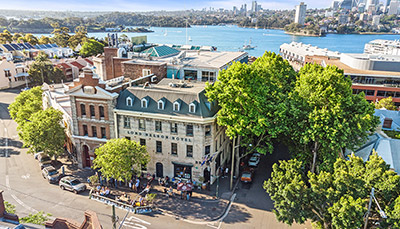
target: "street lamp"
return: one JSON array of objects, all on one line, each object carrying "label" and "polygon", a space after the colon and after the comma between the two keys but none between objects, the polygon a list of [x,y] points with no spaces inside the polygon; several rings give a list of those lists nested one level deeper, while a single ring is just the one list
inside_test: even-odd
[{"label": "street lamp", "polygon": [[371,208],[373,198],[379,209],[379,212],[382,218],[384,219],[388,218],[387,217],[385,213],[381,208],[375,196],[374,195],[374,188],[372,187],[370,195],[370,198],[367,212],[365,218],[365,220],[364,229],[367,229],[368,219]]}]

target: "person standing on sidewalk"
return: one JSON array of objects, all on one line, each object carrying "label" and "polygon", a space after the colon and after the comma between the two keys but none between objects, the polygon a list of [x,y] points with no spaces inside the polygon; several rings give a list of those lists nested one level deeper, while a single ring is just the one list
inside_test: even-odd
[{"label": "person standing on sidewalk", "polygon": [[139,178],[137,178],[135,186],[135,191],[138,192],[139,192],[140,182]]},{"label": "person standing on sidewalk", "polygon": [[229,174],[229,169],[230,168],[226,167],[225,172],[225,176],[229,177],[228,176]]}]

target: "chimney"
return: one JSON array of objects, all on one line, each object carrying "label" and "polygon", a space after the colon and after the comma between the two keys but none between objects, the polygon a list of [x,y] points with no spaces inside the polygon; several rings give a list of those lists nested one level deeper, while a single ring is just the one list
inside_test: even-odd
[{"label": "chimney", "polygon": [[385,117],[383,124],[383,128],[391,129],[392,123],[393,120],[391,118],[387,118]]},{"label": "chimney", "polygon": [[93,73],[92,69],[88,68],[90,67],[86,67],[84,68],[83,69],[84,77],[86,78],[87,77],[92,78],[93,77]]}]

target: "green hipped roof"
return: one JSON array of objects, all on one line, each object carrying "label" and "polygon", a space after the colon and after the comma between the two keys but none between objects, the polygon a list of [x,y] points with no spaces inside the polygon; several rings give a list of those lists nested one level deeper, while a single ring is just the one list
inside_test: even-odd
[{"label": "green hipped roof", "polygon": [[150,56],[155,57],[162,57],[171,55],[179,53],[180,51],[173,48],[171,48],[167,46],[157,46],[150,48],[142,52],[143,53],[150,54]]}]

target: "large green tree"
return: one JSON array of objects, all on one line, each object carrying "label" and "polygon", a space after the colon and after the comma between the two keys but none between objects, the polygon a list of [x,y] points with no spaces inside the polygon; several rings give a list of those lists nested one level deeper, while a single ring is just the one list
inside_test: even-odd
[{"label": "large green tree", "polygon": [[25,123],[30,120],[33,114],[42,110],[42,91],[40,87],[34,87],[34,88],[22,92],[16,97],[14,102],[9,105],[8,109],[11,117],[18,125],[17,129],[20,130]]},{"label": "large green tree", "polygon": [[123,138],[119,139],[111,139],[106,143],[95,150],[96,157],[93,162],[93,167],[98,168],[105,177],[110,178],[112,177],[118,180],[126,180],[130,179],[133,174],[135,169],[139,169],[143,166],[146,166],[150,159],[150,158],[145,146],[141,146],[139,143]]},{"label": "large green tree", "polygon": [[85,42],[84,42],[80,51],[80,55],[84,57],[95,56],[95,55],[103,53],[104,49],[104,44],[93,39],[90,39]]},{"label": "large green tree", "polygon": [[71,36],[69,33],[70,31],[68,27],[59,27],[61,26],[57,23],[55,23],[51,25],[53,28],[54,29],[52,33],[54,35],[52,38],[52,42],[56,43],[58,46],[63,47],[67,47],[69,43],[68,42]]},{"label": "large green tree", "polygon": [[352,148],[358,145],[367,138],[370,132],[373,132],[379,122],[378,118],[374,116],[374,106],[366,101],[363,94],[352,94],[351,80],[343,75],[343,71],[334,66],[323,67],[316,64],[307,64],[300,70],[294,91],[290,96],[290,100],[292,104],[290,110],[292,124],[289,135],[294,146],[292,149],[297,153],[297,157],[303,161],[308,162],[307,166],[313,173],[317,165],[321,170],[331,169],[337,157],[342,156],[343,148]]},{"label": "large green tree", "polygon": [[8,30],[4,30],[3,33],[0,33],[0,42],[1,44],[10,43],[13,41],[13,37],[9,31]]},{"label": "large green tree", "polygon": [[287,97],[289,93],[294,87],[296,78],[296,73],[287,61],[280,56],[270,52],[266,52],[263,56],[257,59],[254,63],[250,65],[238,62],[234,63],[227,69],[220,72],[217,81],[213,84],[208,84],[206,88],[206,94],[210,101],[217,101],[221,108],[218,112],[217,121],[220,126],[226,127],[226,134],[231,138],[240,136],[242,145],[249,146],[253,149],[257,149],[260,153],[272,152],[272,140],[289,130],[286,122],[289,110]]},{"label": "large green tree", "polygon": [[87,31],[85,27],[83,26],[79,26],[75,28],[75,34],[70,37],[68,41],[69,45],[70,48],[75,49],[78,44],[84,44],[88,39],[87,35]]},{"label": "large green tree", "polygon": [[363,217],[366,212],[371,190],[371,188],[375,188],[375,196],[380,206],[389,217],[386,219],[381,218],[379,212],[377,205],[373,201],[369,221],[369,228],[378,223],[385,228],[392,227],[397,228],[400,217],[399,211],[400,207],[400,177],[393,171],[389,169],[389,167],[382,158],[375,154],[370,157],[369,161],[365,162],[360,158],[352,156],[347,160],[339,158],[335,162],[333,171],[332,173],[324,171],[318,174],[309,172],[306,176],[301,162],[296,159],[285,161],[281,161],[280,164],[274,164],[273,171],[269,180],[264,183],[264,187],[271,197],[274,202],[274,212],[278,220],[286,223],[290,225],[294,222],[299,223],[303,223],[308,220],[311,220],[315,228],[361,228],[364,224],[364,219]]},{"label": "large green tree", "polygon": [[37,112],[31,116],[31,120],[23,125],[20,136],[24,143],[24,146],[30,147],[29,153],[38,152],[42,151],[50,156],[58,156],[63,154],[64,150],[63,146],[65,142],[65,134],[63,125],[62,120],[62,112],[51,107],[47,109]]},{"label": "large green tree", "polygon": [[42,52],[41,52],[35,57],[35,61],[30,65],[29,70],[28,72],[31,80],[31,83],[36,84],[49,83],[47,84],[55,83],[59,83],[63,80],[65,80],[65,77],[62,71],[58,68],[53,66],[53,65],[49,60],[46,54]]}]

